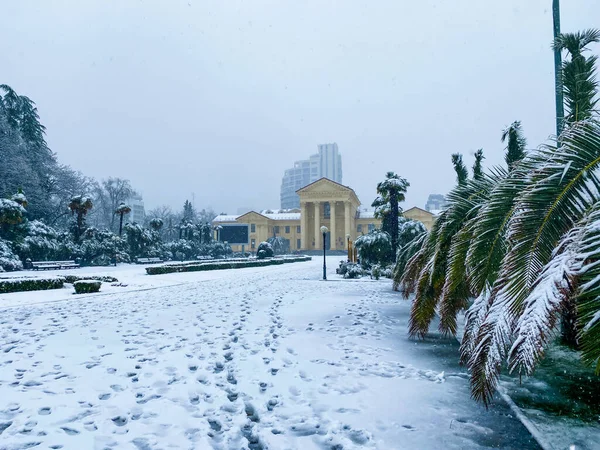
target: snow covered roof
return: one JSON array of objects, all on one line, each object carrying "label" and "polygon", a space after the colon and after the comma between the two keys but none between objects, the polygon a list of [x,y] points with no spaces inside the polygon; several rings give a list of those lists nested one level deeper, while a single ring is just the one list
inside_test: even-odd
[{"label": "snow covered roof", "polygon": [[[300,220],[300,212],[285,212],[269,213],[265,213],[261,212],[259,214],[271,220],[277,221],[294,220]],[[223,223],[228,222],[235,222],[243,215],[217,215],[213,220],[213,222],[219,222]],[[269,210],[272,211],[281,211],[279,210]],[[264,211],[269,211],[268,209]]]},{"label": "snow covered roof", "polygon": [[437,210],[432,209],[432,210],[428,211],[435,216],[441,215],[440,214],[444,211],[442,210]]},{"label": "snow covered roof", "polygon": [[272,220],[300,220],[301,213],[279,213],[275,214],[262,214]]},{"label": "snow covered roof", "polygon": [[238,215],[217,215],[213,220],[213,222],[235,222],[238,217],[241,217]]},{"label": "snow covered roof", "polygon": [[370,219],[374,218],[375,212],[374,210],[370,210],[364,209],[366,210],[359,210],[358,217],[358,218],[363,219]]}]

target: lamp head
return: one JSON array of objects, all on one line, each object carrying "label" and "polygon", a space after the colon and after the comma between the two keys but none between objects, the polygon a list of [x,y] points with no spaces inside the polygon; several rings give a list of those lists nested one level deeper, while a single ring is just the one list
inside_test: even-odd
[{"label": "lamp head", "polygon": [[322,234],[326,234],[328,232],[328,228],[326,226],[322,226],[321,225],[320,230]]}]

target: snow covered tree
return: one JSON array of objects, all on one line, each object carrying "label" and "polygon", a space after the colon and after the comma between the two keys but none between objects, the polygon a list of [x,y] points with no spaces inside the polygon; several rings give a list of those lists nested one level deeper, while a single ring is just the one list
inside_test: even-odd
[{"label": "snow covered tree", "polygon": [[280,255],[285,254],[290,252],[290,244],[289,240],[279,236],[268,238],[267,241],[271,246],[275,255]]},{"label": "snow covered tree", "polygon": [[259,245],[257,249],[257,255],[258,259],[263,259],[269,257],[273,257],[274,253],[273,249],[270,243],[264,241],[259,244]]},{"label": "snow covered tree", "polygon": [[522,160],[525,155],[526,140],[523,134],[520,121],[515,121],[503,131],[501,139],[502,142],[507,141],[505,160],[509,170],[512,170],[517,163]]},{"label": "snow covered tree", "polygon": [[122,236],[123,220],[125,214],[129,214],[131,211],[131,207],[122,202],[118,206],[114,212],[114,214],[119,216],[119,236]]},{"label": "snow covered tree", "polygon": [[390,262],[390,255],[392,248],[390,235],[384,231],[376,229],[368,233],[357,238],[354,244],[359,256],[361,265],[367,269],[376,264],[382,264],[384,265]]},{"label": "snow covered tree", "polygon": [[151,229],[157,232],[159,232],[162,228],[164,224],[162,219],[158,218],[153,218],[155,219],[150,220],[149,225]]},{"label": "snow covered tree", "polygon": [[475,161],[472,169],[473,171],[473,178],[477,179],[481,179],[483,175],[483,171],[482,164],[484,157],[483,153],[483,149],[479,149],[474,153]]},{"label": "snow covered tree", "polygon": [[86,222],[85,218],[88,213],[88,211],[92,209],[93,205],[92,201],[89,197],[82,195],[79,195],[72,197],[68,205],[68,206],[71,211],[72,215],[76,215],[76,221],[73,229],[75,241],[77,243],[79,243],[82,235],[85,230],[86,226]]},{"label": "snow covered tree", "polygon": [[22,264],[20,260],[16,254],[14,254],[10,246],[10,243],[1,238],[0,239],[0,272],[9,271],[22,270]]},{"label": "snow covered tree", "polygon": [[457,176],[457,185],[461,185],[465,184],[468,179],[468,171],[463,161],[462,154],[456,153],[451,155],[452,163]]},{"label": "snow covered tree", "polygon": [[558,36],[553,44],[554,49],[560,51],[566,51],[569,57],[563,63],[560,74],[567,113],[565,117],[565,122],[572,123],[590,118],[594,112],[598,101],[597,95],[598,82],[596,78],[595,67],[598,57],[593,55],[586,58],[583,54],[589,44],[600,42],[600,30],[592,29],[576,33],[564,33]]},{"label": "snow covered tree", "polygon": [[373,201],[372,206],[375,207],[375,217],[381,219],[382,223],[382,230],[388,233],[391,238],[391,254],[393,258],[396,254],[398,247],[398,219],[402,212],[399,203],[404,201],[408,186],[410,186],[406,179],[402,178],[393,172],[387,172],[385,180],[381,181],[377,186],[378,197]]},{"label": "snow covered tree", "polygon": [[192,203],[187,200],[184,202],[182,218],[185,222],[193,223],[196,219],[196,213]]},{"label": "snow covered tree", "polygon": [[108,228],[113,232],[117,232],[116,216],[115,212],[121,203],[126,203],[128,199],[136,194],[129,180],[116,177],[111,177],[96,184],[94,191],[95,201],[97,205],[99,213],[95,225]]}]

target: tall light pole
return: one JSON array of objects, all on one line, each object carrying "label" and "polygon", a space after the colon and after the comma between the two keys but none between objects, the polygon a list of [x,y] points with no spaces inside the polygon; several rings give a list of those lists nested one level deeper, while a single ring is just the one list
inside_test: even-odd
[{"label": "tall light pole", "polygon": [[320,229],[321,232],[323,237],[323,280],[327,280],[326,273],[326,235],[329,229],[325,226],[321,226]]},{"label": "tall light pole", "polygon": [[[559,136],[562,130],[562,125],[564,118],[564,110],[563,91],[561,69],[562,71],[562,64],[561,51],[555,48],[554,53],[555,77],[555,91],[556,113],[556,135]],[[560,9],[559,0],[553,0],[553,24],[554,40],[560,35]]]}]

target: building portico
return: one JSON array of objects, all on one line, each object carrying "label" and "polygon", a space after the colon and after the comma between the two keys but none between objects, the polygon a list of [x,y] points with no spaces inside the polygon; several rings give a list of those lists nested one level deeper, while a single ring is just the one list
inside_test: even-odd
[{"label": "building portico", "polygon": [[324,225],[329,229],[326,246],[330,250],[346,250],[346,235],[352,235],[352,231],[356,229],[356,217],[360,202],[354,191],[350,188],[325,178],[323,178],[300,189],[296,192],[300,198],[302,226],[301,224],[302,235],[301,240],[303,250],[310,250],[321,249],[323,245],[320,227]]}]

